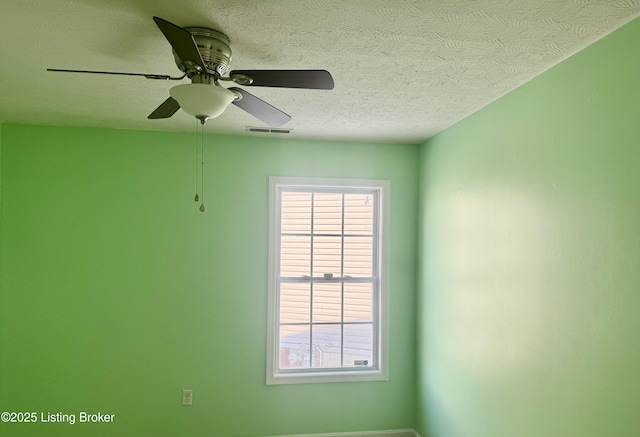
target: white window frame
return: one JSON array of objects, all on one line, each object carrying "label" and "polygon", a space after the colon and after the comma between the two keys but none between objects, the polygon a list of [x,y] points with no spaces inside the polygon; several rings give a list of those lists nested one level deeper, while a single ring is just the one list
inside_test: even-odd
[{"label": "white window frame", "polygon": [[[385,180],[275,177],[269,177],[269,262],[267,353],[267,370],[266,381],[268,385],[281,384],[329,382],[379,381],[388,380],[389,298],[389,276],[388,271],[390,196],[390,182]],[[277,364],[278,356],[279,314],[278,279],[280,250],[279,245],[280,237],[280,191],[284,189],[324,189],[347,189],[358,188],[377,190],[379,206],[377,213],[377,253],[373,254],[377,262],[377,300],[374,304],[374,330],[377,323],[377,329],[374,333],[375,362],[373,366],[350,368],[334,368],[300,369],[280,371]]]}]

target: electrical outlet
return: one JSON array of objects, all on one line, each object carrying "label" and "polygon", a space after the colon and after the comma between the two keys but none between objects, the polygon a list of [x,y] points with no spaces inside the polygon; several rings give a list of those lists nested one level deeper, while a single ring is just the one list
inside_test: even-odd
[{"label": "electrical outlet", "polygon": [[182,392],[182,405],[190,406],[192,405],[193,395],[193,391],[189,389],[184,389]]}]

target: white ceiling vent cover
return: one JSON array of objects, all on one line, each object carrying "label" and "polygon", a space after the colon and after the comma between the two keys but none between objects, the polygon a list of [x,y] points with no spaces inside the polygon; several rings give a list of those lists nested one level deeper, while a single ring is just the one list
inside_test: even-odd
[{"label": "white ceiling vent cover", "polygon": [[288,134],[292,132],[292,129],[275,128],[263,127],[255,127],[247,126],[245,131],[252,133],[259,133],[282,134]]}]

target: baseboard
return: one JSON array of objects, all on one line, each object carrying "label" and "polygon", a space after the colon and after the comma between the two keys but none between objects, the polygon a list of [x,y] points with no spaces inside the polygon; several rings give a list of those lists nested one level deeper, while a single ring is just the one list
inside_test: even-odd
[{"label": "baseboard", "polygon": [[278,436],[269,436],[272,437],[421,437],[414,429],[401,429],[399,430],[387,430],[369,431],[347,432],[325,433],[301,434]]}]

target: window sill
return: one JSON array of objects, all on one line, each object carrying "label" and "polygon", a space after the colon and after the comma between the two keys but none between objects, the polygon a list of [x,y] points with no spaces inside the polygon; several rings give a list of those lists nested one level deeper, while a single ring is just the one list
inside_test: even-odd
[{"label": "window sill", "polygon": [[278,373],[274,375],[267,374],[267,385],[292,384],[319,383],[348,382],[381,381],[388,381],[388,374],[379,370],[345,371],[332,371],[323,372],[321,371],[304,373]]}]

